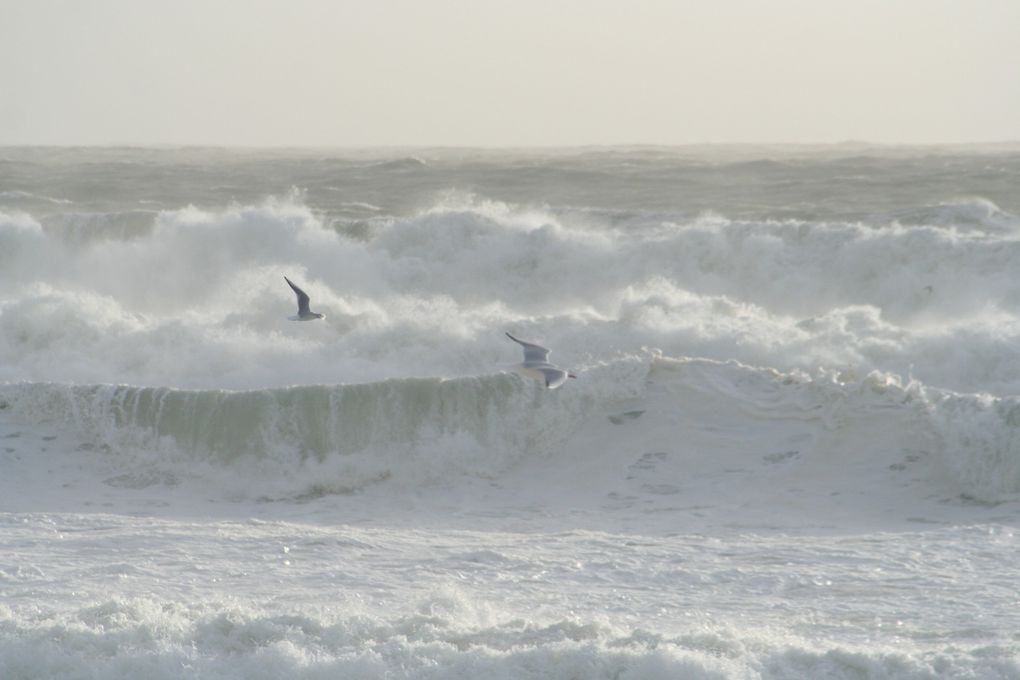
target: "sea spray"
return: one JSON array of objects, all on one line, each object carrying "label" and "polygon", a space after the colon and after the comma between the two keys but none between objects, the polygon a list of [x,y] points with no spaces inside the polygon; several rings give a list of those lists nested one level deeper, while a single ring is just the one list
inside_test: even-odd
[{"label": "sea spray", "polygon": [[[1020,678],[1015,567],[1019,522],[1017,401],[1020,390],[1020,290],[1017,279],[1020,166],[1017,146],[911,148],[846,144],[829,147],[598,148],[521,151],[456,149],[300,150],[9,148],[0,150],[0,676],[19,678],[253,677],[534,678]],[[553,350],[552,361],[580,376],[557,390],[501,372],[522,358],[505,331]],[[295,298],[282,277],[300,281],[326,319],[312,324],[290,323]]]}]

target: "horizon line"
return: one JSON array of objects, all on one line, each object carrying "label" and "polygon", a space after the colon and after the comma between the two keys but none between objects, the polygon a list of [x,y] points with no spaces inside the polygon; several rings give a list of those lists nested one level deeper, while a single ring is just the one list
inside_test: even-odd
[{"label": "horizon line", "polygon": [[9,143],[0,141],[0,148],[85,148],[108,149],[158,149],[287,150],[367,150],[400,149],[518,151],[596,149],[655,149],[762,147],[771,148],[830,148],[843,147],[903,149],[912,148],[983,147],[1020,146],[1020,138],[985,141],[945,142],[887,142],[851,139],[829,142],[783,142],[749,141],[668,143],[642,142],[557,144],[434,144],[422,143],[346,144],[327,143],[317,144],[259,144],[184,142],[138,142],[116,141],[96,143],[35,143],[31,142]]}]

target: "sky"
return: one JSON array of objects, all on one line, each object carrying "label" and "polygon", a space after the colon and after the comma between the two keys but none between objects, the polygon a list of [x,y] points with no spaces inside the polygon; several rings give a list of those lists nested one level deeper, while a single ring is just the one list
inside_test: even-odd
[{"label": "sky", "polygon": [[964,143],[1020,140],[1020,0],[383,0],[0,0],[0,145],[449,146],[515,147],[632,144],[778,143]]}]

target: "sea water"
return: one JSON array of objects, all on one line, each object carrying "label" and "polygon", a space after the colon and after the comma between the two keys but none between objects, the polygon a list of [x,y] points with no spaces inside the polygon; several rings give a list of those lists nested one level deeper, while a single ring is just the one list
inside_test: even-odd
[{"label": "sea water", "polygon": [[[1020,540],[1020,149],[1010,146],[911,148],[846,145],[827,147],[602,148],[546,150],[400,149],[328,150],[0,148],[0,678],[874,678],[1020,678]],[[508,371],[522,356],[504,331],[553,349],[550,360],[579,376],[555,391]],[[283,276],[303,287],[323,321],[291,322],[297,302]]]}]

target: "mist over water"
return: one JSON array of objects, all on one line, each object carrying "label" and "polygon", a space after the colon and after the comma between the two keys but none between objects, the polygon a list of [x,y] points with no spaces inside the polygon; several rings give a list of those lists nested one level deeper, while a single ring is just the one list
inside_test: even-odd
[{"label": "mist over water", "polygon": [[[0,148],[0,467],[0,519],[11,529],[0,567],[0,675],[72,678],[75,663],[101,678],[129,677],[143,667],[163,674],[190,664],[195,676],[249,677],[269,657],[273,676],[468,677],[479,668],[520,677],[852,677],[989,677],[1020,677],[1006,566],[1020,509],[1020,155],[1009,148],[843,147],[606,148],[547,151]],[[580,375],[555,392],[505,372],[521,354],[504,330],[553,349],[551,360]],[[82,594],[71,599],[53,583],[48,532],[82,536],[55,570]],[[283,579],[284,603],[248,572],[253,551]],[[290,323],[296,303],[284,275],[307,291],[322,321]],[[107,572],[102,531],[124,546]],[[28,612],[32,593],[42,593],[42,615]],[[104,657],[103,644],[134,648]],[[960,591],[939,589],[967,574]],[[217,555],[218,533],[233,543]],[[59,628],[73,641],[49,642]],[[324,607],[321,592],[341,593]]]},{"label": "mist over water", "polygon": [[[655,346],[668,355],[734,359],[779,369],[824,367],[911,375],[931,386],[1003,396],[1020,393],[1019,284],[1012,271],[1018,253],[1017,155],[857,150],[853,156],[774,150],[775,159],[721,151],[611,150],[540,155],[448,151],[391,157],[201,150],[6,150],[3,162],[0,376],[8,380],[119,382],[155,386],[243,388],[378,380],[391,377],[476,375],[514,358],[500,331],[509,327],[540,337],[563,358],[580,365]],[[312,327],[279,323],[294,307],[283,274],[302,283],[327,318]]]}]

